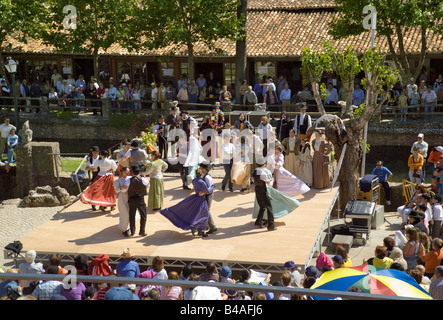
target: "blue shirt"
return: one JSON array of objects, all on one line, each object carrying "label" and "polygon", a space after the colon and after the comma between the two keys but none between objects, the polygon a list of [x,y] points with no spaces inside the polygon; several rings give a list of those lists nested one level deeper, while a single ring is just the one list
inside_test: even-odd
[{"label": "blue shirt", "polygon": [[337,102],[338,100],[338,93],[336,89],[334,88],[332,88],[332,90],[327,89],[327,91],[329,94],[329,95],[325,100],[326,103],[328,104],[332,102]]},{"label": "blue shirt", "polygon": [[364,91],[361,89],[355,89],[353,93],[353,103],[355,106],[359,106],[363,101],[364,97]]},{"label": "blue shirt", "polygon": [[127,259],[118,263],[116,268],[117,274],[118,276],[125,277],[137,277],[140,273],[140,269],[138,263],[132,260],[128,259]]},{"label": "blue shirt", "polygon": [[291,98],[291,90],[289,89],[283,89],[280,94],[280,100],[290,100]]},{"label": "blue shirt", "polygon": [[384,182],[391,173],[392,175],[392,172],[388,169],[386,167],[382,166],[380,169],[376,168],[373,169],[372,174],[378,176],[379,180],[380,183]]}]

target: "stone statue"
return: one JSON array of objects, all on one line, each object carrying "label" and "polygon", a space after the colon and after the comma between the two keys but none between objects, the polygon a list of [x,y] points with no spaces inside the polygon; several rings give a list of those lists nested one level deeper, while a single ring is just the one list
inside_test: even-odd
[{"label": "stone statue", "polygon": [[32,141],[33,133],[29,126],[29,120],[22,125],[22,129],[19,132],[19,136],[21,137],[23,145],[28,143]]}]

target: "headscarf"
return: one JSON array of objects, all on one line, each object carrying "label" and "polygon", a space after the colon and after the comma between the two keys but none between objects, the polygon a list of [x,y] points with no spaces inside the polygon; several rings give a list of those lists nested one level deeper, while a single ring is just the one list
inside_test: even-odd
[{"label": "headscarf", "polygon": [[331,259],[323,252],[321,252],[316,261],[316,268],[322,271],[325,267],[332,269],[333,269],[333,264]]},{"label": "headscarf", "polygon": [[101,254],[91,261],[91,262],[88,268],[88,274],[93,276],[99,274],[106,276],[112,275],[112,270],[108,263],[109,257],[107,254]]}]

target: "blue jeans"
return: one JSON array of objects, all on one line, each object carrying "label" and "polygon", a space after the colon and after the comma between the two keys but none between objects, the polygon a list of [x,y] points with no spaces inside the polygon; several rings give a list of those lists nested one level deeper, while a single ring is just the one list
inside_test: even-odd
[{"label": "blue jeans", "polygon": [[7,154],[7,162],[10,163],[14,163],[15,161],[14,155],[13,154],[14,148],[9,148]]},{"label": "blue jeans", "polygon": [[[430,103],[425,103],[425,113],[433,113],[434,111],[434,103],[432,102]],[[430,114],[425,114],[424,120],[427,121],[431,121],[432,115]]]}]

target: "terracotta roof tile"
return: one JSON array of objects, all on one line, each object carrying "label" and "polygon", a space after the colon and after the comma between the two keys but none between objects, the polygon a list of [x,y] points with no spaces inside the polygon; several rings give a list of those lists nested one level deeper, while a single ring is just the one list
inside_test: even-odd
[{"label": "terracotta roof tile", "polygon": [[[370,32],[338,40],[334,40],[328,33],[328,25],[337,13],[330,9],[310,10],[297,11],[277,10],[249,11],[246,25],[247,31],[247,57],[300,57],[304,48],[308,47],[314,50],[320,50],[323,46],[323,42],[327,40],[337,49],[342,49],[351,44],[360,54],[370,47],[371,39]],[[219,40],[215,46],[223,52],[217,53],[200,43],[195,44],[195,57],[235,57],[235,42],[228,40]],[[30,41],[26,44],[20,43],[11,38],[11,45],[12,49],[4,48],[4,52],[12,53],[16,52],[37,53],[55,53],[54,48],[45,46],[36,41]],[[168,54],[172,47],[149,51],[129,52],[117,44],[113,44],[106,52],[100,51],[101,55],[112,55],[159,56]],[[419,29],[411,29],[405,36],[405,49],[412,54],[419,54],[421,45]],[[443,43],[437,35],[430,30],[427,37],[428,45],[428,53],[441,53],[443,49]],[[390,53],[386,37],[375,36],[375,44],[383,53]],[[187,50],[185,46],[175,51],[176,56],[187,56]],[[269,7],[276,3],[293,3],[289,0],[285,1],[272,0],[267,2]],[[264,0],[251,0],[250,7],[258,6]],[[326,4],[327,0],[311,0],[307,3]],[[302,2],[294,1],[295,5]],[[396,46],[396,38],[393,45]]]}]

